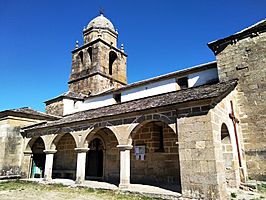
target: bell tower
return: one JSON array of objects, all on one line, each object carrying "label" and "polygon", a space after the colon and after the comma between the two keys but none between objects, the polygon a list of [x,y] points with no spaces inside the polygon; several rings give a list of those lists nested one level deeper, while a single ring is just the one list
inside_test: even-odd
[{"label": "bell tower", "polygon": [[107,18],[103,16],[103,12],[95,18],[84,28],[83,33],[84,42],[83,46],[79,47],[77,41],[75,50],[72,51],[72,68],[70,78],[68,83],[70,92],[81,93],[87,95],[100,93],[110,89],[119,87],[127,84],[126,69],[126,62],[127,56],[124,52],[123,44],[121,48],[117,48],[117,40],[118,34],[113,25]]}]

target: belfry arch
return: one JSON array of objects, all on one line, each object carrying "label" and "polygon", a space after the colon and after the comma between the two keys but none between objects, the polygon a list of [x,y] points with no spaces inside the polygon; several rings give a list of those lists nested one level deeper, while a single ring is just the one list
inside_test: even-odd
[{"label": "belfry arch", "polygon": [[117,58],[117,54],[113,51],[110,51],[109,54],[109,75],[113,75],[114,66],[114,62],[115,62]]}]

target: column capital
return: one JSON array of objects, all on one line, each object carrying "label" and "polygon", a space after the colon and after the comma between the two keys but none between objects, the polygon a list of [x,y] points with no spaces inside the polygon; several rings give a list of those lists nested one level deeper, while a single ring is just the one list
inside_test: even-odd
[{"label": "column capital", "polygon": [[131,145],[117,145],[117,149],[118,147],[120,151],[129,150],[130,150],[134,147]]},{"label": "column capital", "polygon": [[58,151],[56,150],[44,150],[42,151],[46,154],[54,154]]},{"label": "column capital", "polygon": [[91,149],[89,148],[75,148],[75,151],[78,153],[85,153]]}]

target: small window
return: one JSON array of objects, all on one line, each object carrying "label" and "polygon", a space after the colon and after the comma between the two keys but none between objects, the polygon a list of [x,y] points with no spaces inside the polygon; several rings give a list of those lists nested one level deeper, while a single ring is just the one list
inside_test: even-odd
[{"label": "small window", "polygon": [[187,89],[188,87],[188,78],[186,77],[181,77],[183,78],[179,78],[177,81],[177,82],[181,89]]},{"label": "small window", "polygon": [[117,103],[121,103],[121,93],[117,93],[119,94],[114,94],[114,98],[116,102]]}]

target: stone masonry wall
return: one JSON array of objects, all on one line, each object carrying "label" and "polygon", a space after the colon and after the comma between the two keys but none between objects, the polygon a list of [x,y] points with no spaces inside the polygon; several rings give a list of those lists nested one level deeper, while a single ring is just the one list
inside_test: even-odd
[{"label": "stone masonry wall", "polygon": [[20,128],[24,126],[33,124],[38,122],[38,120],[34,120],[22,118],[8,117],[4,119],[0,119],[0,176],[18,175],[22,175],[23,176],[21,169],[22,160],[23,148],[23,138],[21,134],[20,133]]},{"label": "stone masonry wall", "polygon": [[109,41],[109,43],[112,43],[115,47],[117,44],[116,45],[117,41],[117,36],[113,33],[112,33],[108,30],[94,29],[90,31],[84,35],[84,44],[91,42],[99,38],[100,38],[106,41]]},{"label": "stone masonry wall", "polygon": [[0,153],[0,176],[19,175],[21,174],[20,161],[21,148],[23,144],[23,140],[21,135],[20,134],[20,127],[15,127],[8,125],[4,126],[0,126],[0,144],[1,148]]},{"label": "stone masonry wall", "polygon": [[112,51],[116,53],[117,57],[114,63],[113,62],[113,68],[111,77],[115,78],[114,79],[126,84],[127,83],[126,66],[126,57],[121,53],[113,49],[110,49],[110,47],[104,44],[101,44],[100,42],[99,49],[100,47],[99,58],[100,68],[99,70],[105,74],[109,74],[109,55],[110,51]]},{"label": "stone masonry wall", "polygon": [[225,176],[219,172],[217,161],[216,147],[214,144],[214,139],[211,119],[211,115],[210,113],[206,115],[192,116],[188,117],[184,116],[177,119],[178,133],[179,148],[180,164],[181,172],[182,194],[185,196],[191,196],[196,198],[215,199],[227,199],[226,188]]},{"label": "stone masonry wall", "polygon": [[[243,182],[247,175],[246,170],[246,164],[244,152],[244,147],[241,128],[238,123],[236,124],[238,141],[242,167],[240,169],[237,150],[237,141],[234,130],[233,122],[229,115],[232,111],[230,100],[233,102],[234,115],[238,118],[239,116],[239,109],[236,103],[237,100],[236,95],[238,91],[234,90],[210,111],[212,125],[213,135],[217,164],[217,173],[223,174],[227,175],[226,176],[227,187],[238,187],[240,184],[240,176]],[[222,136],[228,131],[228,137],[222,140]],[[228,130],[222,130],[225,126]]]},{"label": "stone masonry wall", "polygon": [[96,94],[103,91],[113,87],[117,88],[121,86],[121,84],[115,81],[113,81],[99,74],[98,74],[88,78],[80,80],[76,82],[69,84],[69,90],[73,92],[80,93],[87,95],[91,92],[92,94]]},{"label": "stone masonry wall", "polygon": [[[142,127],[132,136],[133,142],[133,148],[131,152],[131,183],[144,183],[152,185],[158,185],[163,186],[169,184],[175,185],[175,190],[180,190],[180,174],[179,157],[177,141],[177,136],[170,127],[166,124],[161,123],[159,126],[152,122],[147,124]],[[145,145],[145,156],[144,160],[136,160],[134,149],[136,145]],[[163,133],[163,144],[164,148],[160,150],[160,126],[162,127]]]},{"label": "stone masonry wall", "polygon": [[54,156],[53,171],[53,178],[69,178],[75,180],[76,171],[77,155],[76,151],[74,150],[76,147],[74,139],[70,134],[65,134],[59,141],[56,147],[57,152]]},{"label": "stone masonry wall", "polygon": [[49,114],[59,116],[63,116],[63,102],[62,100],[60,101],[54,102],[46,105],[45,110],[46,108],[46,113]]},{"label": "stone masonry wall", "polygon": [[237,104],[240,109],[240,113],[239,117],[245,145],[245,150],[248,172],[250,178],[262,180],[266,180],[266,134],[265,130],[266,128],[266,108],[265,104],[266,94],[266,34],[265,32],[253,37],[248,37],[228,46],[216,56],[218,67],[219,77],[222,82],[233,78],[239,78],[239,81],[237,89]]}]

